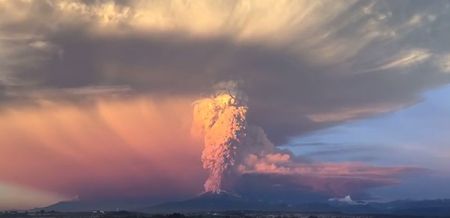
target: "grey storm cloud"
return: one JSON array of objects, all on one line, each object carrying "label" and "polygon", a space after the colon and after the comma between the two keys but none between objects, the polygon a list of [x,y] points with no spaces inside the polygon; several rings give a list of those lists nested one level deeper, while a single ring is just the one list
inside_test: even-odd
[{"label": "grey storm cloud", "polygon": [[[361,118],[402,108],[416,102],[420,93],[450,82],[448,69],[450,46],[447,42],[448,36],[449,3],[445,1],[422,2],[418,1],[344,1],[331,6],[328,1],[307,2],[299,1],[281,1],[276,5],[284,9],[284,15],[264,3],[259,5],[237,1],[192,3],[152,1],[148,2],[136,1],[117,2],[105,1],[37,1],[30,3],[13,1],[1,3],[0,41],[2,61],[0,65],[0,97],[6,105],[12,99],[26,98],[29,93],[52,90],[57,93],[70,89],[84,89],[118,87],[138,94],[183,95],[201,95],[209,92],[214,84],[224,81],[238,81],[249,98],[249,119],[264,128],[270,139],[278,144],[286,142],[291,137],[353,119]],[[183,9],[188,12],[179,13]]]},{"label": "grey storm cloud", "polygon": [[[351,120],[369,117],[403,108],[420,101],[420,93],[450,83],[450,22],[450,3],[446,1],[333,1],[329,0],[319,1],[149,1],[129,0],[125,1],[0,1],[0,106],[7,107],[18,103],[31,104],[38,99],[44,98],[85,103],[99,96],[114,96],[126,98],[132,95],[142,95],[196,99],[211,95],[216,84],[233,81],[248,98],[248,123],[261,127],[275,145],[285,144],[293,137]],[[423,172],[417,168],[388,168],[353,165],[341,166],[348,175],[342,176],[335,166],[315,164],[307,159],[284,151],[270,158],[255,158],[237,182],[236,192],[259,199],[275,197],[296,199],[300,195],[310,199],[323,199],[350,194],[354,197],[364,197],[366,189],[397,184],[397,177],[412,172]],[[92,186],[98,193],[89,189],[94,198],[117,189],[114,185],[109,186],[99,183]],[[170,180],[176,188],[179,182]],[[281,165],[273,170],[273,163]],[[256,165],[268,167],[258,170]]]}]

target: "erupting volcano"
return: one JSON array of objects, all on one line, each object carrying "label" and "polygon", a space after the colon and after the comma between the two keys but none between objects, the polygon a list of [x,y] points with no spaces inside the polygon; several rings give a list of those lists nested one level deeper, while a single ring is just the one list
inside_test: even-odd
[{"label": "erupting volcano", "polygon": [[247,124],[246,117],[248,108],[246,102],[245,97],[236,91],[230,89],[219,91],[212,97],[199,100],[195,102],[193,133],[203,135],[204,141],[204,148],[201,159],[203,163],[203,167],[209,171],[209,176],[204,185],[205,192],[219,193],[230,188],[232,177],[235,172],[236,160],[236,154],[238,149],[242,144],[243,138],[246,134]]}]

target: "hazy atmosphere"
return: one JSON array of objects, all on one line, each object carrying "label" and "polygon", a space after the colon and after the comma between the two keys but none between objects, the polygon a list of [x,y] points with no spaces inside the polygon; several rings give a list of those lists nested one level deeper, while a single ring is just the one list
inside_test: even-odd
[{"label": "hazy atmosphere", "polygon": [[0,210],[27,209],[46,206],[62,201],[108,201],[157,203],[186,199],[204,192],[219,193],[225,192],[260,201],[287,202],[338,201],[388,201],[406,199],[416,200],[450,198],[450,1],[369,1],[346,0],[252,1],[183,1],[143,0],[103,1],[0,0]]}]

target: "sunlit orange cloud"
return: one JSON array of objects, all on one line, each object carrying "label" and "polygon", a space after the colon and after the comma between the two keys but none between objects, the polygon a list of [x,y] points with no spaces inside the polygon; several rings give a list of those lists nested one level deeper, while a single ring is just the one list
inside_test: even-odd
[{"label": "sunlit orange cloud", "polygon": [[365,191],[370,188],[394,185],[400,183],[400,177],[407,174],[426,171],[425,169],[403,166],[386,167],[378,166],[373,166],[357,162],[335,163],[317,163],[297,162],[288,154],[277,153],[273,154],[268,154],[262,157],[258,157],[250,154],[243,164],[239,168],[242,174],[260,174],[264,175],[277,176],[290,183],[294,186],[306,188],[307,190],[322,193],[330,194],[333,196],[344,196],[351,193],[360,193]]},{"label": "sunlit orange cloud", "polygon": [[[9,106],[0,110],[0,182],[4,182],[60,195],[70,198],[78,197],[86,199],[117,197],[124,198],[142,197],[160,199],[195,195],[203,190],[202,186],[207,177],[207,172],[202,168],[201,157],[203,146],[202,139],[191,137],[191,128],[194,97],[144,97],[112,99],[99,98],[89,103],[71,103],[55,100],[45,101],[36,105]],[[369,188],[394,184],[398,182],[397,176],[415,169],[404,167],[378,167],[352,163],[307,163],[297,160],[291,153],[284,153],[271,145],[270,153],[248,154],[247,158],[238,166],[241,174],[256,174],[276,176],[282,180],[274,183],[287,182],[290,186],[302,188],[306,190],[334,195],[342,195],[365,190]]]},{"label": "sunlit orange cloud", "polygon": [[132,197],[140,196],[161,197],[196,193],[202,190],[202,184],[206,176],[201,167],[200,159],[202,144],[189,136],[193,99],[187,98],[156,99],[149,97],[135,97],[127,100],[98,100],[92,104],[72,104],[53,101],[41,105],[9,107],[0,111],[0,181],[12,183],[57,193],[70,197],[78,196],[88,198],[111,196]]}]

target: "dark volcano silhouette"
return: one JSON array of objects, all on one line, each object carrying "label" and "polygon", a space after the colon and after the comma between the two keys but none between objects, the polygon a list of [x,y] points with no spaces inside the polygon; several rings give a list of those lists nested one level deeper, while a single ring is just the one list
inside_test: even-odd
[{"label": "dark volcano silhouette", "polygon": [[409,215],[436,216],[443,216],[450,217],[450,199],[422,200],[423,201],[403,200],[387,202],[345,202],[335,201],[319,202],[299,203],[273,202],[251,199],[227,192],[214,193],[208,192],[186,200],[169,202],[150,206],[150,203],[140,202],[132,202],[84,201],[79,200],[75,201],[62,202],[43,208],[39,208],[35,210],[52,210],[64,212],[74,212],[98,210],[112,211],[121,210],[150,213],[154,214],[159,213],[167,214],[170,213],[191,213],[214,212],[241,211],[245,211],[266,212],[270,211],[285,212],[299,212],[361,214]]},{"label": "dark volcano silhouette", "polygon": [[253,201],[235,194],[223,191],[219,192],[220,193],[206,192],[201,194],[193,198],[187,200],[181,201],[169,202],[160,204],[143,209],[144,212],[156,213],[189,212],[198,212],[219,211],[242,210],[261,210],[269,205],[263,202]]}]

